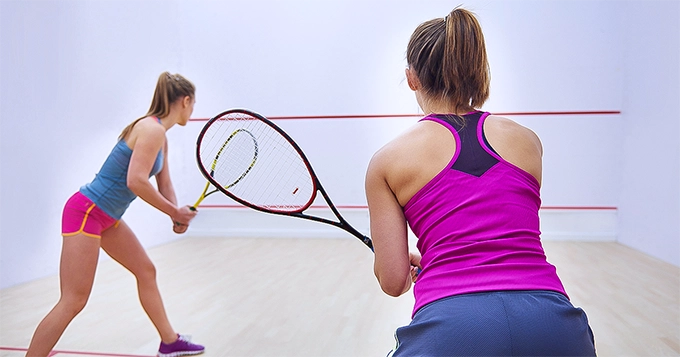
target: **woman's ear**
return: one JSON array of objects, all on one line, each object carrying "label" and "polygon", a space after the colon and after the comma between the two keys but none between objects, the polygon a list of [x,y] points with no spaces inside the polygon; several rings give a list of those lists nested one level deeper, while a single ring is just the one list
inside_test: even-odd
[{"label": "woman's ear", "polygon": [[191,96],[185,96],[183,99],[182,103],[185,108],[190,106],[191,104],[192,99]]},{"label": "woman's ear", "polygon": [[420,89],[421,85],[418,78],[415,73],[411,68],[406,68],[405,71],[407,82],[411,90],[416,91]]}]

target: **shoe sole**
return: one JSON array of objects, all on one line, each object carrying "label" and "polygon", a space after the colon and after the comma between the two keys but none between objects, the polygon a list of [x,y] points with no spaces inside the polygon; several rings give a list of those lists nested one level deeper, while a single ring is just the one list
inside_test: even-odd
[{"label": "shoe sole", "polygon": [[178,357],[183,356],[196,355],[204,353],[204,349],[200,351],[188,351],[174,352],[166,354],[160,353],[157,354],[157,357]]}]

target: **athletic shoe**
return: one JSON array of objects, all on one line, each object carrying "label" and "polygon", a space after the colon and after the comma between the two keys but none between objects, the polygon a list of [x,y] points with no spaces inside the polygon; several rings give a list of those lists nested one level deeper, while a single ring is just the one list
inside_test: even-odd
[{"label": "athletic shoe", "polygon": [[196,344],[190,342],[190,337],[186,335],[178,335],[178,339],[174,342],[170,344],[166,344],[161,341],[157,357],[174,357],[191,355],[195,355],[203,353],[205,349],[204,346]]}]

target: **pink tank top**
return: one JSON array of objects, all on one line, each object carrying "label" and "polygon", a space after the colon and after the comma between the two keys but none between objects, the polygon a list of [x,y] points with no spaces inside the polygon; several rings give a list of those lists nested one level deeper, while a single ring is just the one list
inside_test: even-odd
[{"label": "pink tank top", "polygon": [[430,115],[420,120],[431,120],[447,127],[455,138],[456,150],[448,166],[416,193],[404,207],[404,213],[411,229],[418,238],[417,246],[422,255],[422,270],[414,287],[415,303],[413,314],[428,303],[450,296],[478,292],[513,290],[546,290],[566,293],[553,265],[548,263],[541,244],[539,227],[540,189],[538,181],[531,175],[500,157],[489,145],[483,133],[483,124],[489,113],[474,112],[464,115],[464,122],[452,116],[442,115]]}]

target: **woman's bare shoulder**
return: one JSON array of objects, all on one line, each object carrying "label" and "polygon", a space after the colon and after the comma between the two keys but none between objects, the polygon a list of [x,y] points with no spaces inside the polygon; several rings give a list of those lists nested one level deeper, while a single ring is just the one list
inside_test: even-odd
[{"label": "woman's bare shoulder", "polygon": [[151,117],[146,117],[135,124],[126,139],[128,146],[133,149],[136,147],[138,142],[143,142],[145,147],[150,144],[153,147],[160,145],[165,139],[165,130],[163,126],[159,124],[155,118]]},{"label": "woman's bare shoulder", "polygon": [[388,142],[383,146],[373,155],[374,159],[383,160],[396,160],[401,161],[405,158],[413,156],[418,156],[420,151],[428,151],[427,146],[437,142],[436,138],[438,130],[445,130],[442,126],[432,122],[424,121],[415,124]]},{"label": "woman's bare shoulder", "polygon": [[527,127],[520,124],[513,120],[502,116],[491,115],[486,119],[485,126],[485,133],[489,136],[499,135],[503,137],[504,141],[508,140],[517,143],[523,143],[529,145],[537,146],[541,148],[541,142],[539,136],[534,131]]}]

